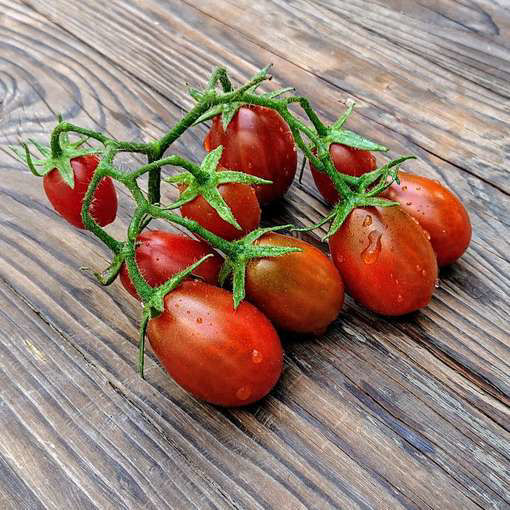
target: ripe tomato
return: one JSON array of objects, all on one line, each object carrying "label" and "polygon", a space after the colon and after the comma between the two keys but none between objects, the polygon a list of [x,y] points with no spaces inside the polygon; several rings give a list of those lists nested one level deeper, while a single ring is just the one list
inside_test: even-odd
[{"label": "ripe tomato", "polygon": [[[57,169],[51,171],[43,177],[43,185],[47,196],[54,209],[71,224],[80,229],[84,228],[81,216],[81,211],[85,194],[99,161],[97,155],[84,155],[71,160],[71,164],[74,174],[74,188],[70,187],[62,178]],[[117,212],[117,195],[112,180],[108,177],[104,177],[99,184],[89,210],[91,216],[101,227],[114,222]]]},{"label": "ripe tomato", "polygon": [[250,303],[243,301],[235,312],[232,303],[232,295],[229,291],[200,282],[186,281],[165,297],[165,311],[159,316],[150,320],[148,327],[148,337],[156,354],[168,372],[178,384],[198,398],[223,406],[238,406],[250,404],[264,397],[272,388],[280,377],[283,363],[283,353],[279,337],[270,321]]},{"label": "ripe tomato", "polygon": [[344,294],[343,283],[337,270],[329,258],[321,251],[305,241],[288,236],[269,232],[258,240],[254,244],[278,246],[288,246],[301,248],[302,252],[295,252],[281,256],[253,259],[247,264],[246,279],[246,297],[269,317],[272,322],[280,328],[301,333],[322,333],[337,316],[343,306]]},{"label": "ripe tomato", "polygon": [[297,153],[293,137],[288,126],[278,112],[261,106],[251,105],[241,107],[224,132],[220,115],[213,119],[212,126],[204,141],[204,146],[208,152],[222,145],[223,152],[220,162],[222,166],[232,170],[237,170],[266,179],[271,180],[273,184],[256,186],[257,196],[261,204],[266,204],[279,198],[285,194],[293,180],[297,166]]},{"label": "ripe tomato", "polygon": [[[156,230],[143,232],[137,237],[136,256],[136,261],[142,275],[150,286],[156,287],[162,284],[173,276],[209,253],[214,253],[206,243],[193,239],[188,236],[165,231]],[[206,282],[214,285],[218,283],[218,276],[223,260],[216,252],[214,257],[207,259],[194,270],[193,274],[200,277]],[[125,289],[135,298],[139,299],[137,292],[129,276],[125,262],[120,269],[120,280]]]},{"label": "ripe tomato", "polygon": [[367,308],[383,315],[397,316],[411,312],[427,305],[434,290],[437,274],[437,263],[433,250],[426,233],[414,219],[397,206],[381,208],[377,207],[357,208],[352,211],[337,233],[332,236],[329,243],[333,260],[343,279],[348,293],[356,300]]},{"label": "ripe tomato", "polygon": [[[330,154],[336,169],[340,172],[351,176],[358,177],[377,168],[375,156],[371,152],[346,146],[342,144],[331,144],[330,149]],[[339,196],[331,180],[327,174],[319,171],[310,163],[311,172],[316,185],[321,194],[328,203],[334,204],[339,201]]]},{"label": "ripe tomato", "polygon": [[218,189],[224,200],[230,208],[234,216],[243,230],[238,230],[232,225],[221,218],[214,209],[201,195],[181,207],[181,212],[183,216],[196,221],[210,231],[227,240],[239,239],[258,227],[260,223],[261,210],[254,189],[249,185],[237,183],[229,183],[219,185]]},{"label": "ripe tomato", "polygon": [[401,208],[416,219],[425,231],[429,233],[432,246],[436,254],[438,265],[443,266],[453,263],[464,253],[471,239],[471,226],[468,214],[462,203],[450,190],[434,180],[400,171],[399,173],[400,185],[394,182],[382,195],[391,200],[399,202]]}]

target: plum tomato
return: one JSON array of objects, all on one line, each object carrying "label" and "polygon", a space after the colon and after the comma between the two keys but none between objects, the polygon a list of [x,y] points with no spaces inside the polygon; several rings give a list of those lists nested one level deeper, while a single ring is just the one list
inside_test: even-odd
[{"label": "plum tomato", "polygon": [[389,207],[370,207],[354,209],[340,228],[329,241],[332,258],[342,277],[347,291],[354,299],[367,308],[382,315],[395,316],[402,315],[416,310],[428,304],[435,288],[438,270],[435,255],[427,235],[414,218],[397,206]]},{"label": "plum tomato", "polygon": [[416,219],[422,227],[430,236],[430,241],[436,254],[438,265],[441,267],[455,262],[466,250],[470,242],[472,230],[469,216],[462,202],[448,189],[437,181],[400,171],[399,175],[400,185],[395,182],[381,195],[391,200],[399,202],[402,209]]},{"label": "plum tomato", "polygon": [[[136,262],[143,277],[151,287],[156,287],[162,284],[173,276],[209,253],[214,253],[214,257],[207,259],[194,270],[193,274],[201,278],[206,282],[214,285],[218,284],[218,275],[224,260],[204,242],[193,239],[189,236],[166,231],[155,230],[142,232],[137,238],[136,253]],[[123,263],[120,272],[120,280],[125,289],[135,298],[139,299],[137,292],[129,276],[126,264]]]},{"label": "plum tomato", "polygon": [[297,152],[292,134],[287,124],[277,111],[257,105],[245,105],[240,108],[227,127],[226,132],[223,128],[221,116],[216,116],[213,120],[211,128],[204,141],[205,150],[210,151],[222,145],[223,151],[220,163],[225,168],[240,171],[266,179],[271,180],[272,184],[255,186],[258,199],[263,206],[281,197],[285,194],[292,182],[297,169]]},{"label": "plum tomato", "polygon": [[273,388],[281,375],[283,363],[283,353],[279,337],[271,323],[256,307],[245,301],[234,312],[232,292],[200,282],[186,281],[165,297],[165,310],[161,315],[150,320],[148,326],[148,337],[154,351],[168,372],[178,384],[198,398],[219,406],[240,406],[252,403],[262,398]]},{"label": "plum tomato", "polygon": [[344,287],[339,273],[331,261],[322,251],[305,241],[276,233],[269,233],[254,242],[259,245],[288,246],[301,248],[302,252],[294,252],[281,256],[253,259],[248,263],[246,273],[246,297],[253,303],[279,328],[301,333],[322,333],[340,312],[344,299]]},{"label": "plum tomato", "polygon": [[[196,197],[195,199],[181,206],[181,214],[185,217],[196,221],[206,229],[227,240],[232,240],[241,238],[251,231],[259,227],[261,212],[255,191],[251,186],[245,184],[235,183],[219,184],[218,189],[224,200],[230,208],[234,217],[242,228],[242,230],[238,230],[235,226],[223,220],[209,203],[201,196]],[[185,188],[180,187],[181,191]]]},{"label": "plum tomato", "polygon": [[[57,213],[74,226],[81,229],[85,228],[81,216],[83,201],[87,190],[99,162],[99,158],[94,154],[76,157],[70,160],[74,175],[74,188],[70,187],[62,178],[57,169],[52,170],[43,177],[43,187],[48,198]],[[89,211],[93,219],[101,226],[105,226],[115,221],[117,210],[117,195],[112,181],[109,177],[105,177],[100,182],[95,192]]]},{"label": "plum tomato", "polygon": [[[331,144],[329,149],[334,165],[338,172],[357,177],[376,169],[377,165],[375,156],[369,151],[354,148],[340,144]],[[316,185],[321,194],[329,204],[335,204],[339,199],[339,195],[329,177],[326,173],[318,171],[310,162],[311,172]]]}]

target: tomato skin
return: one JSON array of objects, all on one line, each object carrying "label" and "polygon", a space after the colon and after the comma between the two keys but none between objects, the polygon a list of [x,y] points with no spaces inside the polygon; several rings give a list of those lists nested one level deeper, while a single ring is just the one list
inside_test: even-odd
[{"label": "tomato skin", "polygon": [[[216,286],[218,282],[218,275],[224,260],[205,243],[194,239],[186,235],[165,231],[155,230],[142,232],[137,238],[136,255],[136,262],[143,277],[151,287],[157,287],[179,272],[209,253],[214,253],[214,257],[207,259],[194,270],[193,274],[200,277],[206,282]],[[135,298],[140,299],[129,276],[127,266],[123,263],[119,274],[122,285]]]},{"label": "tomato skin", "polygon": [[273,181],[271,185],[259,185],[255,187],[259,201],[263,205],[282,197],[290,186],[296,173],[297,163],[297,152],[293,137],[288,126],[278,112],[258,105],[247,105],[240,108],[224,132],[220,115],[213,119],[211,128],[204,141],[205,150],[210,151],[222,145],[223,151],[220,163],[223,167],[233,170],[237,170]]},{"label": "tomato skin", "polygon": [[253,259],[247,264],[246,279],[246,297],[253,303],[279,328],[301,333],[323,333],[331,322],[335,320],[342,307],[344,299],[344,288],[342,280],[337,270],[329,258],[321,251],[309,243],[292,237],[269,232],[254,243],[258,245],[287,246],[302,248],[303,252],[295,252],[281,256]]},{"label": "tomato skin", "polygon": [[400,171],[399,175],[400,185],[395,182],[381,195],[391,200],[399,202],[401,208],[416,219],[425,231],[429,233],[432,246],[436,254],[438,265],[441,267],[455,262],[466,250],[471,239],[472,230],[468,214],[461,201],[448,189],[437,181]]},{"label": "tomato skin", "polygon": [[[330,149],[330,154],[336,169],[340,172],[351,176],[358,177],[368,172],[375,170],[377,165],[375,156],[369,151],[357,149],[340,144],[331,144]],[[333,205],[337,203],[339,199],[339,195],[329,177],[326,173],[318,171],[310,162],[311,172],[316,185],[321,194],[328,203]]]},{"label": "tomato skin", "polygon": [[[99,158],[93,154],[76,157],[70,161],[74,174],[74,188],[70,187],[62,178],[57,169],[54,169],[44,176],[43,185],[45,192],[54,209],[65,219],[74,226],[81,229],[85,229],[81,216],[81,210],[86,192],[95,170],[99,162]],[[90,215],[101,226],[105,226],[115,221],[117,210],[117,195],[112,181],[109,177],[105,177],[100,182],[95,192],[94,197],[89,209]]]},{"label": "tomato skin", "polygon": [[238,230],[232,225],[221,218],[214,209],[201,195],[181,207],[181,214],[185,217],[197,221],[205,228],[219,236],[227,240],[232,240],[239,239],[258,227],[260,223],[261,211],[254,189],[250,185],[235,183],[219,184],[218,189],[221,195],[231,210],[233,215],[243,230]]},{"label": "tomato skin", "polygon": [[339,230],[329,241],[332,258],[343,279],[348,293],[363,306],[382,315],[395,316],[402,315],[416,310],[428,304],[434,290],[437,277],[437,264],[434,252],[425,232],[416,221],[399,207],[381,207],[354,208]]},{"label": "tomato skin", "polygon": [[165,312],[148,322],[148,337],[155,352],[168,372],[178,384],[198,398],[220,406],[240,406],[252,403],[262,398],[273,388],[280,376],[283,365],[283,353],[278,334],[268,319],[250,303],[243,301],[235,312],[233,308],[232,294],[226,290],[199,282],[186,281],[165,297]]}]

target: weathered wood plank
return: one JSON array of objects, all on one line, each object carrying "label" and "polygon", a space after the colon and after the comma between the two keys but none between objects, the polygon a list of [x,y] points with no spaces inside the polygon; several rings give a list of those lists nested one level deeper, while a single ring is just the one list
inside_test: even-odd
[{"label": "weathered wood plank", "polygon": [[[0,251],[2,331],[13,332],[0,339],[6,362],[0,365],[9,382],[7,421],[11,430],[18,419],[26,431],[0,450],[13,475],[37,487],[35,500],[48,501],[56,487],[73,486],[75,495],[98,505],[122,496],[127,507],[160,506],[263,508],[465,508],[508,507],[510,477],[507,467],[510,454],[506,320],[508,316],[508,263],[488,250],[492,240],[508,230],[502,221],[489,235],[490,219],[475,208],[477,242],[463,262],[448,272],[430,309],[412,319],[388,321],[366,313],[349,300],[344,315],[320,341],[288,339],[285,377],[274,393],[261,404],[242,411],[221,411],[197,402],[177,387],[150,358],[145,383],[134,373],[136,307],[116,285],[103,290],[76,269],[80,265],[96,265],[107,253],[87,236],[69,229],[49,208],[36,181],[11,160],[3,157],[0,214],[0,243],[10,249]],[[107,60],[55,26],[63,17],[53,12],[49,22],[26,8],[8,6],[2,54],[6,89],[2,119],[3,144],[30,133],[41,136],[47,133],[57,110],[91,126],[97,118],[103,127],[121,138],[158,136],[186,104],[181,91],[172,97],[177,107],[154,89],[165,95],[191,77],[190,68],[206,75],[206,63],[231,61],[238,76],[251,74],[253,67],[242,60],[243,51],[257,63],[268,55],[248,42],[239,40],[239,53],[227,52],[199,34],[198,25],[212,38],[221,33],[222,25],[199,16],[189,26],[193,8],[167,16],[177,47],[185,50],[184,57],[163,52],[169,28],[155,26],[153,44],[164,63],[156,67],[148,53],[140,65],[142,76],[151,82],[152,90]],[[37,444],[57,472],[47,488],[32,478],[26,465],[11,463],[10,453],[24,443],[31,453]],[[311,221],[324,206],[297,187],[273,216]],[[114,26],[125,24],[133,34],[141,33],[136,6],[130,6],[123,17],[117,17]],[[177,148],[190,156],[201,154],[199,133]],[[473,175],[468,191],[474,199],[491,189]],[[120,221],[112,230],[120,235],[130,209],[123,205]],[[423,167],[434,173],[445,169],[431,156]],[[66,5],[69,24],[79,20],[72,3]],[[446,166],[456,186],[461,182],[457,168]],[[322,107],[335,96],[331,89],[319,97]],[[56,452],[38,438],[50,432]],[[91,29],[87,6],[82,4],[84,25]],[[56,68],[43,66],[43,58],[57,60]],[[95,29],[107,35],[97,18]],[[125,54],[134,49],[126,39]],[[121,65],[133,72],[127,58]],[[389,141],[396,134],[382,130]],[[495,249],[504,253],[504,239]],[[155,75],[160,68],[167,83]],[[287,64],[285,74],[296,68]]]}]

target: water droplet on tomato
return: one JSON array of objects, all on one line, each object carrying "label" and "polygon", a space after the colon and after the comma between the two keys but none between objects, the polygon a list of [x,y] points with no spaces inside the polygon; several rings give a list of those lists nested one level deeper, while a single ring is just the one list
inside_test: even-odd
[{"label": "water droplet on tomato", "polygon": [[263,358],[262,354],[258,351],[254,349],[252,352],[252,355],[251,355],[253,363],[254,363],[258,364],[262,362]]},{"label": "water droplet on tomato", "polygon": [[381,249],[381,234],[378,230],[373,230],[368,234],[369,244],[361,254],[362,259],[365,264],[372,264],[376,262],[380,253]]},{"label": "water droplet on tomato", "polygon": [[440,284],[440,280],[438,278],[436,279],[434,284],[435,288],[439,288]]},{"label": "water droplet on tomato", "polygon": [[424,268],[421,272],[421,273],[424,278],[427,274],[427,272]]},{"label": "water droplet on tomato", "polygon": [[239,400],[246,400],[251,396],[252,392],[250,386],[246,385],[244,386],[243,386],[237,390],[236,395]]},{"label": "water droplet on tomato", "polygon": [[402,187],[402,191],[407,191],[408,187],[406,185]]},{"label": "water droplet on tomato", "polygon": [[335,261],[339,263],[343,263],[345,260],[343,256],[342,255],[338,255],[337,257],[336,255]]},{"label": "water droplet on tomato", "polygon": [[430,241],[431,237],[429,233],[425,230],[424,229],[425,237],[428,238],[426,239]]},{"label": "water droplet on tomato", "polygon": [[372,224],[372,219],[371,215],[366,215],[362,224],[364,227],[369,226]]},{"label": "water droplet on tomato", "polygon": [[196,320],[196,321],[198,324],[202,324],[203,320],[201,317],[198,317]]},{"label": "water droplet on tomato", "polygon": [[416,270],[419,272],[420,272],[422,268],[418,263],[416,266]]},{"label": "water droplet on tomato", "polygon": [[397,298],[397,302],[400,303],[404,302],[403,301],[403,296],[400,294],[398,294]]}]

